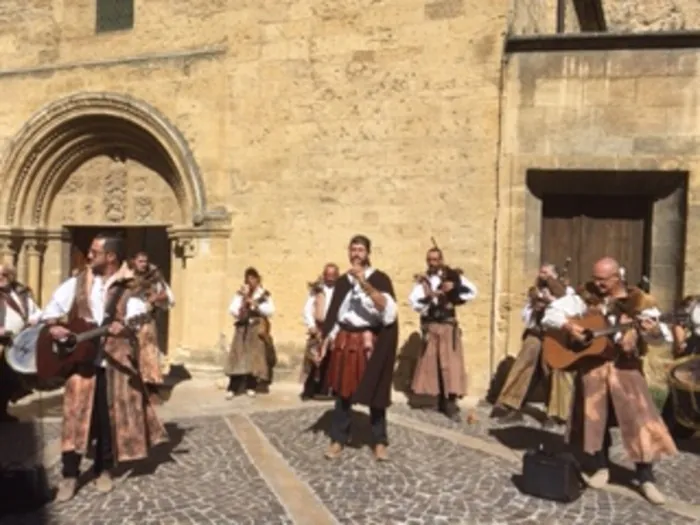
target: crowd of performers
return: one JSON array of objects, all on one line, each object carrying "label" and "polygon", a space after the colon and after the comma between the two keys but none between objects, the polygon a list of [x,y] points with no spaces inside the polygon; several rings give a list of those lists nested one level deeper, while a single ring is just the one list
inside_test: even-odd
[{"label": "crowd of performers", "polygon": [[[517,420],[536,380],[544,379],[547,389],[547,426],[567,424],[566,440],[588,458],[584,480],[593,489],[607,485],[611,426],[618,425],[625,451],[636,466],[636,478],[640,491],[651,503],[662,504],[666,500],[654,482],[653,464],[664,456],[677,454],[676,445],[652,398],[641,367],[648,343],[671,342],[677,356],[699,347],[700,329],[686,337],[685,324],[661,322],[659,309],[648,290],[628,285],[618,262],[606,256],[593,265],[592,279],[574,290],[551,264],[542,265],[523,312],[524,331],[521,349],[496,400],[494,415],[505,420]],[[162,276],[142,252],[126,263],[121,238],[99,234],[90,247],[87,267],[61,284],[43,310],[34,303],[29,290],[17,283],[12,267],[4,265],[0,277],[0,335],[16,333],[36,323],[48,323],[53,340],[62,341],[71,335],[60,321],[77,317],[110,327],[96,360],[79,365],[65,380],[62,439],[63,476],[56,499],[67,502],[75,494],[81,459],[94,442],[95,489],[105,493],[112,489],[111,471],[117,462],[146,458],[149,448],[167,440],[166,433],[153,408],[162,379],[154,314],[172,307],[175,299]],[[355,235],[348,243],[349,270],[341,275],[337,264],[327,264],[318,280],[310,284],[303,315],[308,331],[303,371],[303,398],[332,397],[334,404],[326,459],[339,459],[350,439],[351,407],[356,403],[369,407],[373,452],[377,461],[389,460],[386,411],[390,405],[398,342],[397,299],[391,277],[371,264],[372,242],[364,235]],[[422,346],[411,381],[412,394],[436,398],[438,410],[454,421],[463,419],[458,402],[468,391],[462,335],[455,308],[476,298],[477,288],[458,270],[446,265],[441,251],[436,245],[426,252],[426,272],[417,276],[407,299],[420,319]],[[229,308],[236,327],[223,370],[229,378],[227,398],[244,391],[251,396],[271,382],[276,356],[269,326],[275,306],[256,269],[246,269],[244,286],[236,293]],[[610,334],[609,344],[617,351],[614,359],[589,359],[573,370],[550,369],[542,358],[543,338],[551,331],[563,332],[573,341],[584,341],[589,336],[575,320],[590,311],[599,312],[612,325],[629,322],[629,327]],[[0,370],[5,420],[7,404],[29,385],[18,381],[3,358]],[[700,321],[700,305],[690,301],[685,307],[697,327]]]}]

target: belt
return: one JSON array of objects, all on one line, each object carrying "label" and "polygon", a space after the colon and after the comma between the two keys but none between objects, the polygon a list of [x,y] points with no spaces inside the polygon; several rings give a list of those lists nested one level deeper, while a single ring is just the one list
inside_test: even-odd
[{"label": "belt", "polygon": [[341,330],[351,333],[357,333],[365,331],[371,331],[376,333],[379,329],[379,327],[375,327],[369,326],[358,327],[343,323],[340,323],[339,326]]}]

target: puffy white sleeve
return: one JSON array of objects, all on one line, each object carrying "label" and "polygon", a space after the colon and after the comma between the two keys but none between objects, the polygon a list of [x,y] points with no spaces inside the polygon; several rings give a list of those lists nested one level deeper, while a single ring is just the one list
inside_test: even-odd
[{"label": "puffy white sleeve", "polygon": [[[649,334],[643,334],[644,339],[651,344],[673,343],[673,335],[671,329],[666,323],[659,323],[659,328],[661,333],[660,336],[653,336]],[[640,317],[658,318],[661,314],[660,310],[656,307],[645,309],[640,313]]]},{"label": "puffy white sleeve", "polygon": [[468,302],[475,299],[477,297],[478,291],[476,286],[464,276],[460,276],[461,284],[462,287],[468,289],[468,291],[463,292],[458,295],[462,301]]},{"label": "puffy white sleeve", "polygon": [[314,296],[310,294],[305,303],[303,311],[303,318],[305,326],[310,329],[316,327],[316,322],[314,314]]},{"label": "puffy white sleeve", "polygon": [[586,305],[582,299],[577,295],[566,295],[549,303],[546,309],[542,320],[542,324],[545,328],[552,329],[559,329],[567,322],[567,318],[585,313],[586,309]]},{"label": "puffy white sleeve", "polygon": [[408,298],[411,308],[416,312],[420,314],[424,314],[428,311],[430,304],[428,301],[424,301],[425,297],[426,297],[425,290],[422,284],[418,283],[413,286]]},{"label": "puffy white sleeve", "polygon": [[237,318],[240,312],[242,304],[242,296],[237,293],[230,304],[229,308],[229,312],[233,317]]},{"label": "puffy white sleeve", "polygon": [[258,305],[258,312],[263,316],[267,318],[271,317],[275,313],[275,308],[274,303],[271,297],[269,297],[264,301]]},{"label": "puffy white sleeve", "polygon": [[40,320],[49,320],[58,319],[68,314],[73,304],[77,286],[77,278],[71,277],[60,285],[56,290],[41,314]]}]

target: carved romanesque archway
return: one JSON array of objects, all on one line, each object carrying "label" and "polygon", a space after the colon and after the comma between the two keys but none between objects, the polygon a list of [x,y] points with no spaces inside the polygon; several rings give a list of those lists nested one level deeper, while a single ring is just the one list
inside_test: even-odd
[{"label": "carved romanesque archway", "polygon": [[49,214],[53,199],[69,177],[78,167],[97,155],[105,154],[117,159],[132,158],[147,166],[159,163],[155,170],[161,174],[172,189],[179,205],[178,227],[196,227],[203,223],[206,213],[205,189],[200,173],[186,142],[178,130],[152,106],[125,95],[110,93],[84,93],[71,96],[52,103],[42,109],[29,120],[12,142],[3,162],[2,174],[4,178],[2,194],[3,216],[6,227],[26,229],[50,229]]}]

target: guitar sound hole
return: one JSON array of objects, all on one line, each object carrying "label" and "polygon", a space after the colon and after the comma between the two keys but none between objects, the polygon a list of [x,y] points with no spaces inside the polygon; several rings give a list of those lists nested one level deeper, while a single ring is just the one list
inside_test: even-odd
[{"label": "guitar sound hole", "polygon": [[589,330],[585,330],[584,333],[585,338],[584,341],[580,341],[572,339],[571,340],[569,345],[571,350],[575,352],[580,352],[586,350],[590,345],[593,339],[593,333]]}]

